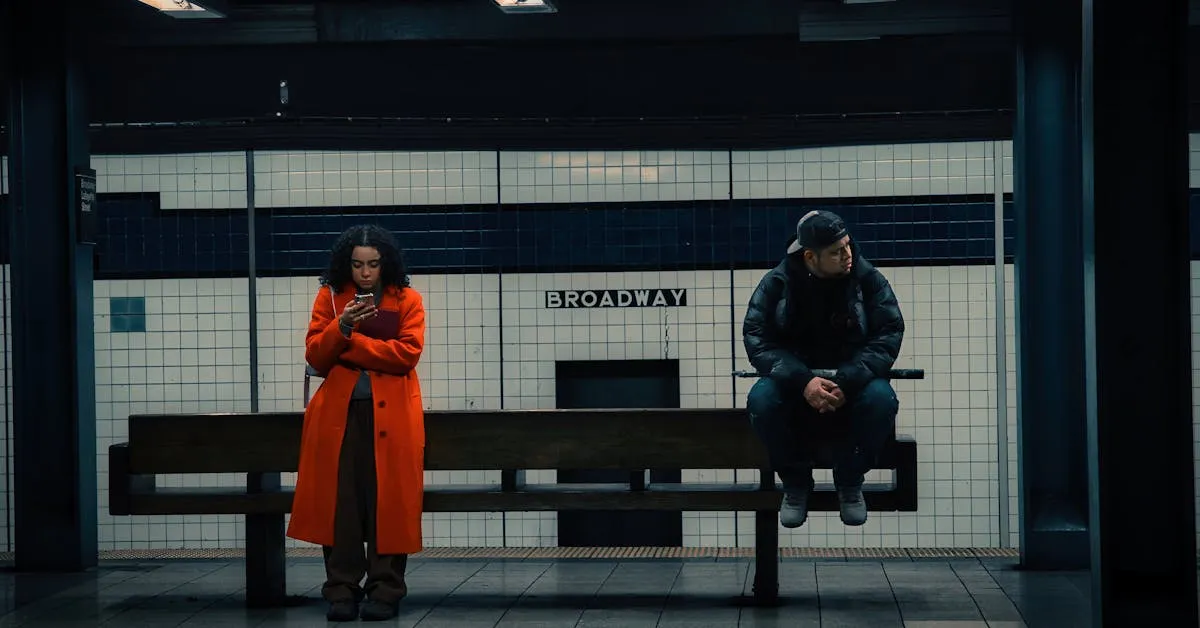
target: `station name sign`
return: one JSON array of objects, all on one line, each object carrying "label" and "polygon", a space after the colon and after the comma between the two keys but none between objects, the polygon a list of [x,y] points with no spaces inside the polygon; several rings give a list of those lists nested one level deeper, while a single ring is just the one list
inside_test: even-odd
[{"label": "station name sign", "polygon": [[687,307],[687,289],[610,289],[608,290],[566,290],[546,291],[545,296],[545,307],[549,309],[653,307]]}]

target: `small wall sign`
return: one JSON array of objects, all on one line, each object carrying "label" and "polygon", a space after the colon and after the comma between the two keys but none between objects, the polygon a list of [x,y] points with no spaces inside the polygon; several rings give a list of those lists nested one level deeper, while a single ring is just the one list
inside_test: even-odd
[{"label": "small wall sign", "polygon": [[563,290],[549,291],[545,292],[546,308],[551,309],[596,308],[657,307],[687,307],[687,289],[610,289],[608,290]]},{"label": "small wall sign", "polygon": [[76,168],[75,175],[75,194],[77,217],[76,234],[78,244],[95,244],[95,207],[97,191],[96,170],[89,168]]}]

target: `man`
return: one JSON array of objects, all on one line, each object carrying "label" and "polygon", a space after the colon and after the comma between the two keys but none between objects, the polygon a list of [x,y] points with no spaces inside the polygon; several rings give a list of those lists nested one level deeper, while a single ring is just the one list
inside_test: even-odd
[{"label": "man", "polygon": [[[900,350],[905,326],[894,292],[882,274],[859,256],[842,218],[829,211],[812,211],[801,218],[784,260],[762,278],[750,300],[743,328],[744,342],[750,362],[761,377],[749,392],[747,405],[753,428],[766,445],[771,465],[780,476],[785,491],[779,517],[784,528],[798,528],[807,519],[807,500],[813,486],[812,470],[818,436],[832,437],[833,472],[843,524],[856,527],[866,523],[867,509],[862,492],[863,474],[872,468],[878,454],[893,430],[899,401],[886,377]],[[836,369],[833,379],[813,376],[812,369]]]}]

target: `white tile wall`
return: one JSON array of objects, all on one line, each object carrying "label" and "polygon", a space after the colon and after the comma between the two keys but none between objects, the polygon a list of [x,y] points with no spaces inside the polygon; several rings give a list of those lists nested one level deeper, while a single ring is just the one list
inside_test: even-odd
[{"label": "white tile wall", "polygon": [[[505,409],[556,408],[554,373],[556,360],[579,360],[679,359],[680,369],[680,408],[729,407],[732,394],[730,378],[732,333],[728,271],[683,272],[505,274],[502,279],[503,304]],[[546,290],[637,290],[653,289],[686,290],[687,307],[575,308],[546,308]],[[508,531],[519,531],[516,539],[510,538],[510,545],[551,546],[557,544],[557,516],[553,513],[508,513]],[[684,535],[688,545],[702,543],[702,515],[684,512]],[[683,481],[717,481],[713,471],[684,470]],[[555,471],[535,471],[526,475],[530,482],[554,482]]]},{"label": "white tile wall", "polygon": [[[973,142],[723,153],[679,152],[256,153],[255,170],[258,207],[605,201],[758,198],[991,193],[993,170],[988,142]],[[417,276],[429,316],[426,354],[420,366],[428,408],[553,407],[553,363],[555,359],[673,357],[681,359],[683,407],[743,405],[750,381],[730,382],[728,369],[746,366],[739,330],[747,298],[765,268],[734,272]],[[927,369],[927,380],[896,383],[902,402],[899,427],[920,442],[921,511],[912,515],[875,513],[864,528],[846,529],[833,515],[815,514],[803,529],[783,532],[784,545],[835,546],[993,546],[999,544],[993,267],[884,268],[899,295],[910,327],[899,364]],[[239,546],[242,541],[241,517],[108,517],[106,489],[107,445],[125,438],[125,418],[130,412],[248,410],[250,387],[247,282],[244,278],[96,282],[97,402],[101,548]],[[93,157],[102,192],[159,192],[163,209],[245,207],[244,154]],[[316,285],[315,277],[257,279],[260,409],[296,410],[301,402],[303,332]],[[449,514],[425,515],[425,534],[429,545],[553,545],[558,537],[553,514]],[[541,307],[544,289],[647,287],[669,284],[689,289],[689,307],[669,310],[547,310]],[[753,521],[749,514],[684,513],[685,545],[752,545]],[[1013,273],[1006,269],[1007,400],[1009,427],[1010,545],[1018,543]],[[147,332],[128,335],[108,331],[108,296],[146,296]],[[685,480],[757,482],[755,469],[723,474],[690,469]],[[429,474],[430,482],[497,481],[497,472]],[[1012,144],[1004,141],[1003,190],[1012,190]],[[1192,136],[1192,186],[1200,186],[1200,135]],[[1193,295],[1200,295],[1200,264],[1193,263]],[[1200,296],[1193,296],[1193,321],[1200,315]],[[240,482],[237,476],[189,480]],[[1200,358],[1195,358],[1196,386],[1200,393]],[[0,495],[7,495],[7,474],[0,482]],[[183,478],[166,478],[163,483],[181,485]],[[6,374],[4,403],[11,394]],[[1200,401],[1194,419],[1200,427]]]},{"label": "white tile wall", "polygon": [[[109,445],[127,440],[127,416],[136,413],[161,413],[250,411],[249,330],[246,325],[249,310],[246,278],[127,281],[97,281],[94,286],[97,420],[97,465],[100,476],[99,515],[100,549],[167,547],[216,548],[242,538],[241,516],[199,516],[113,517],[108,514],[107,470]],[[142,333],[115,333],[110,330],[109,297],[144,297],[146,308],[146,331]],[[162,476],[160,486],[195,486],[216,481],[223,485],[244,485],[244,477],[237,474],[215,474],[199,476]]]},{"label": "white tile wall", "polygon": [[[1197,532],[1197,538],[1200,542],[1200,261],[1191,261],[1191,276],[1192,335],[1193,413],[1193,440],[1195,465],[1194,472]],[[1190,157],[1189,184],[1191,188],[1200,188],[1200,134],[1189,134]]]},{"label": "white tile wall", "polygon": [[97,173],[98,193],[159,192],[161,209],[214,209],[245,208],[247,204],[246,189],[246,158],[243,152],[175,154],[140,156],[94,155],[90,160]]},{"label": "white tile wall", "polygon": [[[817,198],[986,194],[993,193],[994,171],[991,142],[981,141],[811,148],[762,151],[736,151],[732,152],[733,197],[753,199],[784,198]],[[1004,192],[1011,193],[1012,154],[1010,141],[1005,141],[1006,151]]]},{"label": "white tile wall", "polygon": [[624,202],[729,199],[729,152],[718,151],[529,151],[531,152],[500,152],[500,193],[506,203]]},{"label": "white tile wall", "polygon": [[[13,493],[10,489],[13,476],[12,435],[11,409],[12,405],[12,375],[9,367],[12,347],[9,322],[10,308],[10,265],[0,265],[0,288],[2,288],[2,311],[0,315],[4,324],[0,328],[0,340],[2,340],[3,371],[2,382],[4,394],[0,399],[3,420],[0,429],[0,466],[4,471],[0,483],[0,547],[5,551],[12,551],[14,539],[9,535],[12,523],[10,505]],[[0,156],[0,195],[8,194],[8,156]],[[0,233],[7,235],[7,229],[0,229]]]},{"label": "white tile wall", "polygon": [[290,152],[261,151],[255,154],[255,208],[300,206],[321,207],[436,205],[495,203],[498,195],[496,153],[491,151],[445,152],[336,152],[323,151]]},{"label": "white tile wall", "polygon": [[[4,469],[3,476],[0,480],[0,535],[0,548],[12,552],[14,540],[10,534],[11,530],[14,468],[12,421],[12,373],[9,367],[12,359],[11,329],[8,323],[11,311],[10,290],[10,265],[0,265],[0,285],[2,297],[2,326],[0,326],[0,338],[3,342],[2,358],[3,374],[1,380],[4,395],[0,399],[0,408],[3,421],[0,430],[0,468]],[[7,180],[7,175],[0,178]]]},{"label": "white tile wall", "polygon": [[[1192,336],[1191,343],[1192,348],[1193,432],[1194,459],[1195,461],[1194,478],[1197,508],[1196,520],[1198,541],[1200,541],[1200,262],[1191,261],[1191,277]],[[1191,173],[1194,181],[1197,175],[1197,161],[1193,159],[1193,168]]]}]

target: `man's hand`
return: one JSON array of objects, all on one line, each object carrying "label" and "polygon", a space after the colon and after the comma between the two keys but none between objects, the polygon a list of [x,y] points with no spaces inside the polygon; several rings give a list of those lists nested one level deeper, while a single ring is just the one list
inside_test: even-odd
[{"label": "man's hand", "polygon": [[820,413],[832,412],[843,405],[845,401],[844,394],[835,382],[815,376],[807,385],[803,393],[805,400]]},{"label": "man's hand", "polygon": [[835,401],[831,404],[833,410],[840,409],[845,404],[846,398],[844,392],[836,383],[830,382],[832,389],[826,389],[836,397]]}]

